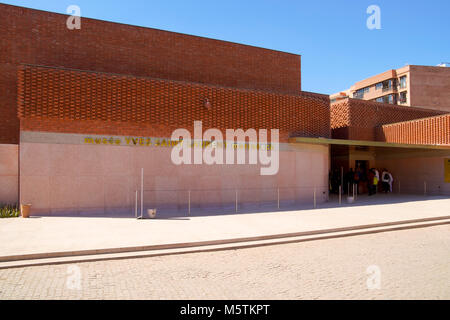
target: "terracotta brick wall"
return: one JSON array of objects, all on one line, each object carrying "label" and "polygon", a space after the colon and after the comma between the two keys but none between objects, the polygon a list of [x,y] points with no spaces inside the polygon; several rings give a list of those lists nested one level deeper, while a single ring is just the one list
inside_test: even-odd
[{"label": "terracotta brick wall", "polygon": [[66,25],[67,16],[53,13],[0,4],[0,75],[0,135],[0,143],[18,143],[19,131],[19,121],[16,116],[17,86],[17,67],[21,63],[78,69],[193,82],[240,88],[263,90],[292,94],[298,93],[301,89],[301,57],[297,55],[221,41],[153,29],[82,18],[81,30],[67,30]]},{"label": "terracotta brick wall", "polygon": [[389,125],[385,125],[378,129],[378,134],[377,139],[383,141],[394,143],[417,144],[421,144],[450,145],[450,114],[439,116],[404,122]]},{"label": "terracotta brick wall", "polygon": [[336,139],[365,140],[377,140],[377,129],[383,125],[433,116],[439,115],[445,112],[428,109],[400,106],[355,99],[341,100],[331,104],[331,120],[332,137]]},{"label": "terracotta brick wall", "polygon": [[[202,120],[204,128],[235,129],[239,128],[270,129],[279,129],[284,141],[290,136],[330,137],[330,113],[328,96],[308,93],[293,95],[280,94],[242,89],[237,89],[183,82],[125,76],[95,72],[31,66],[22,66],[19,72],[18,112],[24,130],[101,134],[111,134],[149,136],[169,136],[174,129],[179,128],[191,129],[195,120]],[[210,100],[211,108],[205,106],[205,99]]]}]

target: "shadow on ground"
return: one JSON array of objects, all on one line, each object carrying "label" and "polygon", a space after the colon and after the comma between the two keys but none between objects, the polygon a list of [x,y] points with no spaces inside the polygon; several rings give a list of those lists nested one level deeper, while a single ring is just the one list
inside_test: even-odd
[{"label": "shadow on ground", "polygon": [[[309,203],[299,203],[280,201],[280,206],[279,208],[276,200],[270,203],[238,205],[237,212],[235,205],[227,206],[191,207],[190,214],[187,207],[170,208],[160,207],[156,207],[157,211],[157,215],[155,220],[184,220],[188,221],[192,217],[202,217],[222,215],[250,214],[254,213],[273,212],[280,212],[306,210],[315,210],[313,202]],[[387,194],[378,194],[371,196],[366,194],[357,196],[353,203],[349,203],[346,195],[341,197],[341,204],[339,204],[339,196],[330,194],[329,201],[320,203],[318,200],[316,207],[318,209],[331,209],[351,207],[378,206],[390,204],[397,204],[401,203],[429,201],[444,199],[449,199],[450,196],[430,196]],[[34,215],[33,218],[46,217],[50,216],[53,217],[108,218],[137,219],[133,210],[126,210],[129,212],[109,213],[66,213],[62,212],[49,214],[44,214]],[[146,210],[144,210],[144,220],[147,220]],[[140,210],[138,210],[138,217],[140,214]]]}]

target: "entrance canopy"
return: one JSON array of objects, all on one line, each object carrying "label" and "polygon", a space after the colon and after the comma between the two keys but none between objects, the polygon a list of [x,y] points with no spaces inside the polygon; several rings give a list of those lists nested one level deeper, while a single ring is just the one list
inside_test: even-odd
[{"label": "entrance canopy", "polygon": [[450,145],[442,145],[420,144],[412,144],[392,143],[376,141],[353,140],[339,139],[318,138],[298,137],[290,138],[289,141],[291,143],[310,143],[315,144],[338,145],[355,146],[378,147],[401,148],[415,149],[434,150],[446,150],[450,151]]},{"label": "entrance canopy", "polygon": [[353,140],[318,138],[296,137],[289,140],[291,144],[304,143],[326,145],[330,145],[330,174],[337,172],[343,175],[353,169],[361,168],[365,170],[376,167],[379,171],[386,169],[394,176],[394,193],[446,195],[450,196],[450,145],[415,144],[392,143],[376,141]]}]

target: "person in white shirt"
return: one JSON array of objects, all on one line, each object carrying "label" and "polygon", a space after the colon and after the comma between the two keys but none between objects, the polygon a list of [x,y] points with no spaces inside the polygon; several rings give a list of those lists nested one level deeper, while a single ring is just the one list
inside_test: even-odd
[{"label": "person in white shirt", "polygon": [[394,180],[392,174],[385,169],[384,169],[382,173],[383,191],[384,189],[385,193],[390,192],[392,193],[393,180]]}]

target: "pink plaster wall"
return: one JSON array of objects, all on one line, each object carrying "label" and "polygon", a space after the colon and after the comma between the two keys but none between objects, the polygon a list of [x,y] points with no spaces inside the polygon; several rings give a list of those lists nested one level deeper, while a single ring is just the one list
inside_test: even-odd
[{"label": "pink plaster wall", "polygon": [[419,194],[424,194],[426,181],[426,186],[427,194],[432,195],[446,195],[450,196],[450,183],[445,183],[444,178],[444,158],[450,158],[450,153],[448,157],[412,157],[407,159],[403,158],[396,159],[376,160],[376,167],[380,169],[387,168],[392,174],[394,179],[393,192],[399,192],[399,181],[400,183],[400,193]]},{"label": "pink plaster wall", "polygon": [[235,189],[238,189],[239,207],[249,204],[276,203],[279,186],[281,203],[313,203],[313,190],[316,185],[318,203],[326,201],[328,180],[328,146],[300,145],[294,150],[280,152],[280,170],[276,176],[261,176],[259,165],[187,165],[175,166],[170,160],[171,148],[55,144],[21,143],[20,181],[21,201],[32,204],[32,211],[36,213],[117,213],[132,212],[135,199],[135,190],[140,188],[140,168],[144,168],[145,175],[144,196],[146,207],[187,209],[188,197],[188,190],[191,190],[191,208],[233,206],[235,201]]},{"label": "pink plaster wall", "polygon": [[0,203],[12,204],[16,204],[18,201],[19,189],[18,185],[19,181],[18,174],[18,169],[19,165],[18,162],[19,156],[18,158],[19,146],[17,145],[0,145]]}]

